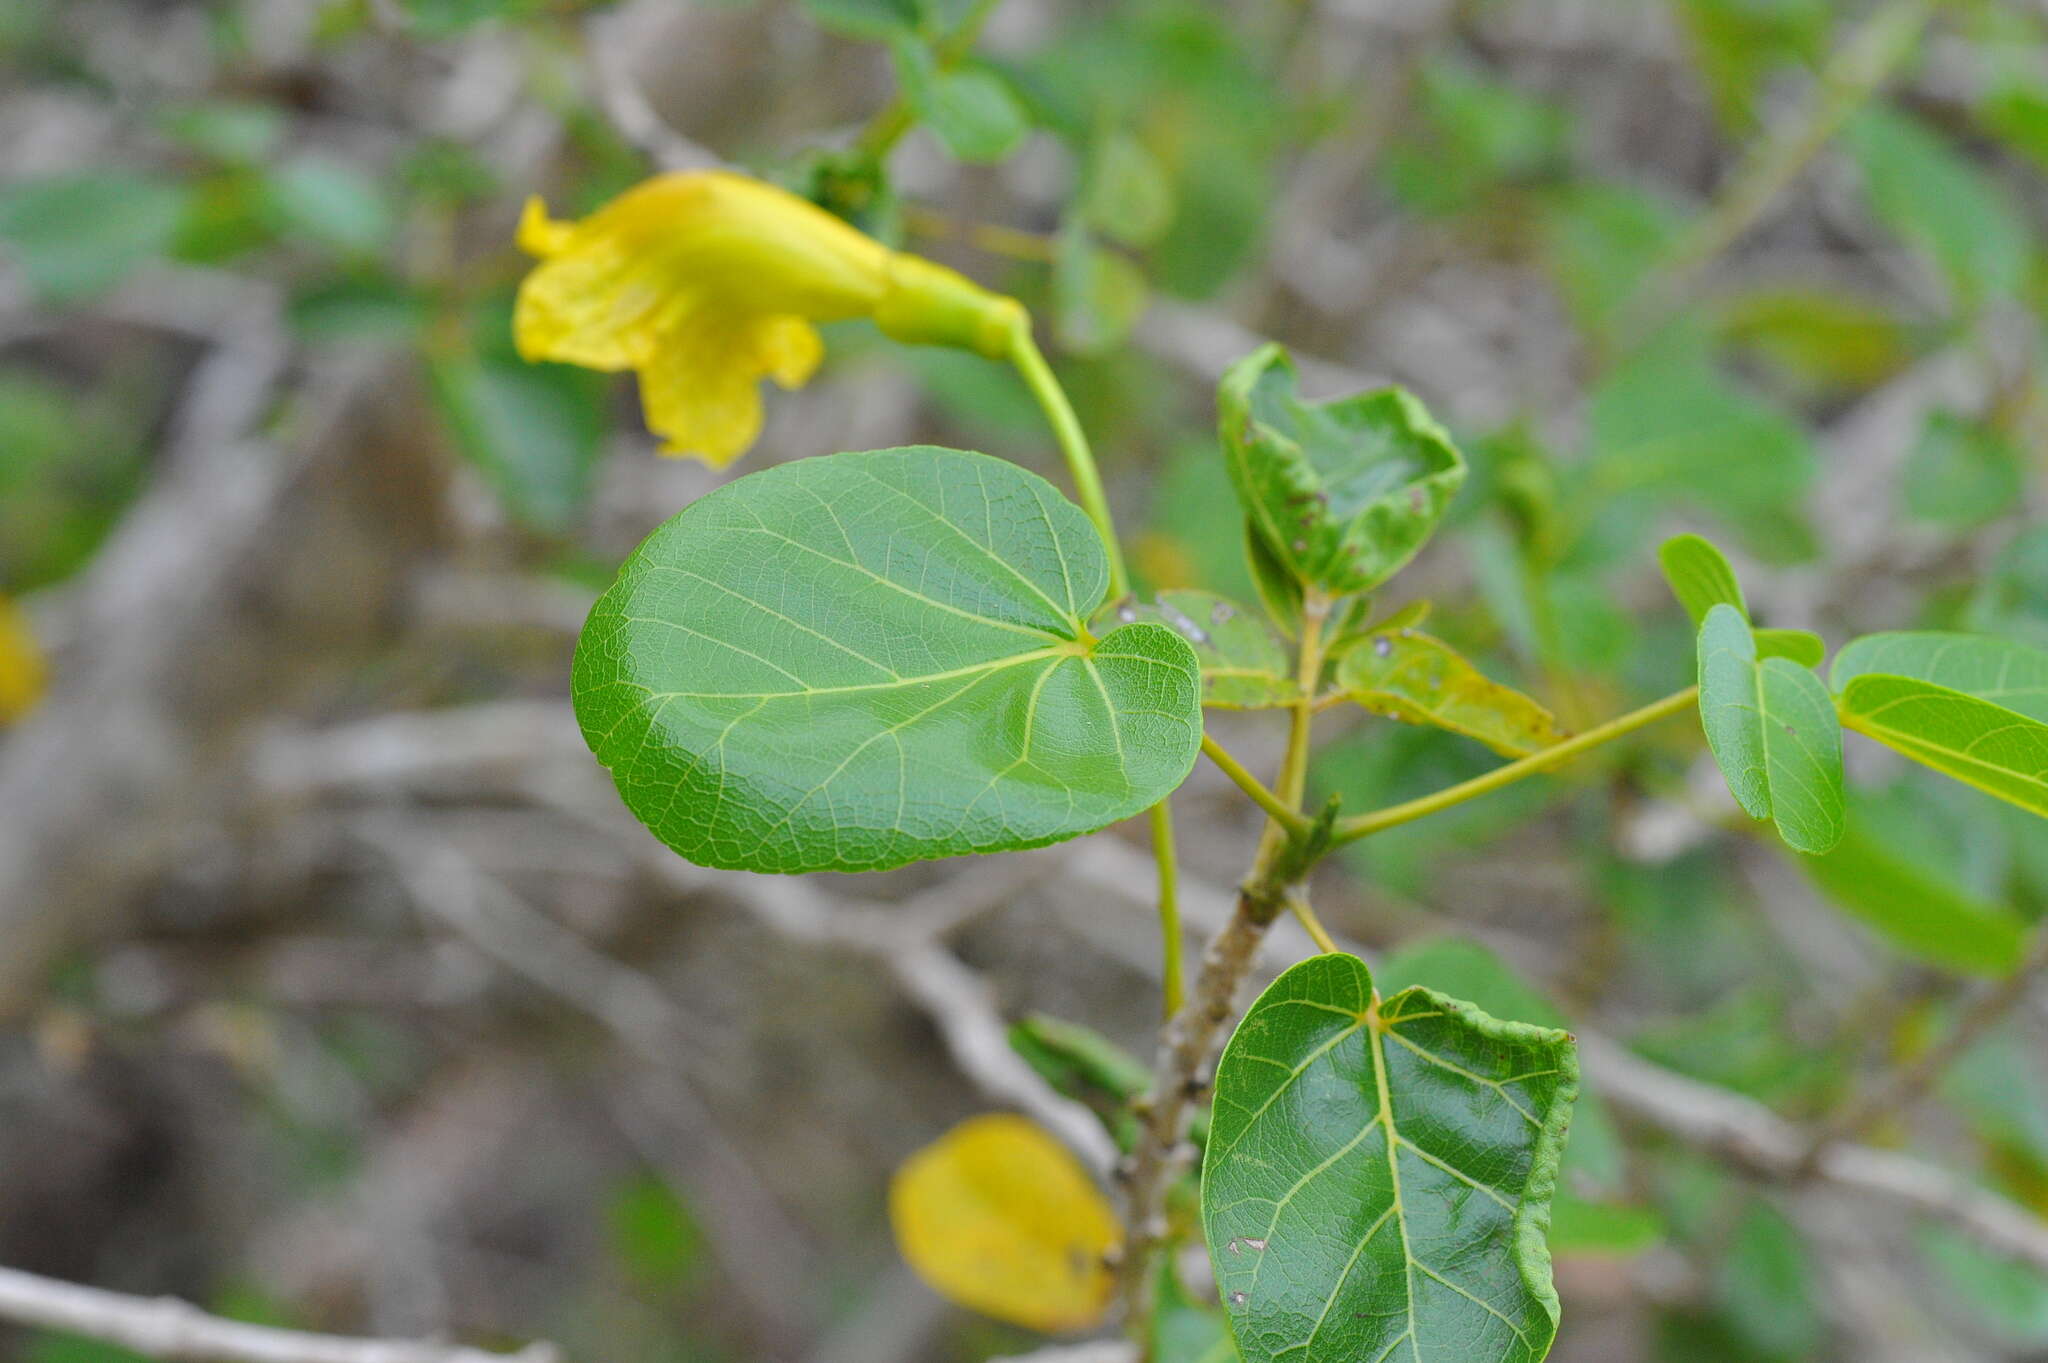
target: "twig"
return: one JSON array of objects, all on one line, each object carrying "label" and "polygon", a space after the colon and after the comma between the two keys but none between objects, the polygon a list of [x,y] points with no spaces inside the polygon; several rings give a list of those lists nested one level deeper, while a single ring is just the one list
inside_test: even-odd
[{"label": "twig", "polygon": [[1809,1168],[1816,1167],[1829,1146],[1861,1136],[1885,1116],[1904,1115],[1919,1103],[1951,1064],[1967,1051],[2021,1002],[2048,968],[2048,932],[2038,932],[2023,961],[2008,975],[1983,989],[1968,1003],[1949,1032],[1911,1063],[1892,1072],[1888,1078],[1850,1101],[1814,1134],[1803,1162]]},{"label": "twig", "polygon": [[510,1354],[436,1343],[313,1334],[222,1319],[175,1298],[145,1298],[62,1282],[0,1267],[0,1317],[24,1325],[81,1335],[171,1363],[509,1363],[556,1363],[560,1356],[552,1344],[537,1343]]},{"label": "twig", "polygon": [[1805,1178],[1942,1220],[2005,1256],[2048,1272],[2048,1226],[2016,1205],[1958,1175],[1907,1156],[1846,1143],[1832,1144],[1809,1169],[1805,1166],[1809,1137],[1802,1129],[1751,1099],[1677,1075],[1639,1058],[1613,1042],[1581,1030],[1576,1033],[1583,1067],[1592,1087],[1617,1110],[1759,1178],[1790,1183]]},{"label": "twig", "polygon": [[[1835,1144],[1809,1172],[1801,1169],[1809,1137],[1805,1130],[1751,1099],[1665,1070],[1599,1034],[1574,1027],[1588,1087],[1616,1109],[1709,1156],[1759,1178],[1790,1183],[1804,1178],[1949,1223],[1989,1249],[2048,1272],[2048,1224],[2011,1202],[1959,1176],[1912,1157],[1850,1144]],[[1129,849],[1099,838],[1070,864],[1094,885],[1142,901],[1147,861]],[[1215,926],[1225,921],[1229,900],[1217,886],[1190,879],[1183,883],[1183,913],[1192,926]],[[1275,971],[1292,963],[1297,953],[1269,940],[1258,954],[1260,967]]]},{"label": "twig", "polygon": [[1907,56],[1940,0],[1894,0],[1860,23],[1820,73],[1815,101],[1803,118],[1771,133],[1750,150],[1710,209],[1695,222],[1668,259],[1625,308],[1618,331],[1623,348],[1644,337],[1684,301],[1688,287],[1700,272],[1753,226],[1776,199]]}]

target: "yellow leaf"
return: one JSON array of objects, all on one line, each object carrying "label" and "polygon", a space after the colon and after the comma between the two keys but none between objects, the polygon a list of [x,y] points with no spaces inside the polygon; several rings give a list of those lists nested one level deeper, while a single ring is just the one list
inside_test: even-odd
[{"label": "yellow leaf", "polygon": [[22,612],[4,597],[0,597],[0,724],[10,723],[25,714],[40,699],[45,683],[45,669],[43,659]]},{"label": "yellow leaf", "polygon": [[1022,1117],[998,1114],[969,1119],[909,1159],[897,1171],[890,1190],[890,1215],[902,1254],[925,1281],[946,1298],[1001,1320],[1045,1332],[1076,1330],[1095,1324],[1106,1310],[1113,1284],[1103,1258],[1119,1238],[1110,1206],[1078,1162],[1044,1130]]}]

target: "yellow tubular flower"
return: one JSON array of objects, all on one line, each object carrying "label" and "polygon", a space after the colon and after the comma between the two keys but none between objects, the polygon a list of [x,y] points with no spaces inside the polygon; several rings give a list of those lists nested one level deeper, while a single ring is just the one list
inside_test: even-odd
[{"label": "yellow tubular flower", "polygon": [[766,375],[786,389],[806,383],[823,354],[814,323],[867,316],[895,340],[966,348],[994,357],[1006,356],[1017,328],[1026,324],[1022,306],[934,263],[891,251],[831,214],[774,186],[732,172],[706,171],[665,174],[639,185],[579,223],[552,221],[538,199],[529,201],[517,233],[520,247],[541,260],[519,288],[514,335],[522,357],[639,373],[648,425],[665,439],[664,452],[696,456],[715,466],[726,465],[753,445],[763,421],[758,381]]},{"label": "yellow tubular flower", "polygon": [[0,726],[18,719],[34,706],[45,688],[45,667],[42,655],[29,629],[25,615],[4,596],[0,596]]}]

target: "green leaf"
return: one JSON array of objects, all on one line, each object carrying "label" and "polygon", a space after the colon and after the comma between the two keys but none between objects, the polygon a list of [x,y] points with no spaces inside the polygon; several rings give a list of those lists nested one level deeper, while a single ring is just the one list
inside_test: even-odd
[{"label": "green leaf", "polygon": [[2028,267],[2029,243],[2025,225],[2003,190],[1921,122],[1889,109],[1873,108],[1860,113],[1843,134],[1861,168],[1874,215],[1906,242],[1932,259],[1961,303],[1970,304],[2011,294],[2021,287]]},{"label": "green leaf", "polygon": [[1682,534],[1666,540],[1659,549],[1659,560],[1665,576],[1674,594],[1697,626],[1702,623],[1712,606],[1725,603],[1733,607],[1747,619],[1748,609],[1742,589],[1732,568],[1717,547],[1697,534]]},{"label": "green leaf", "polygon": [[880,41],[915,32],[919,19],[919,8],[913,0],[802,0],[803,9],[821,26],[850,37]]},{"label": "green leaf", "polygon": [[1415,630],[1402,629],[1369,635],[1344,651],[1337,668],[1337,684],[1353,701],[1370,711],[1406,723],[1435,726],[1476,739],[1506,757],[1523,757],[1568,737],[1549,711],[1529,696],[1486,678],[1465,658],[1441,640]]},{"label": "green leaf", "polygon": [[1137,137],[1119,131],[1104,138],[1093,152],[1081,206],[1087,223],[1108,238],[1128,247],[1138,248],[1153,244],[1172,224],[1175,209],[1173,185],[1166,170]]},{"label": "green leaf", "polygon": [[650,1175],[643,1174],[624,1180],[613,1190],[606,1211],[612,1254],[635,1281],[646,1286],[672,1288],[686,1284],[704,1261],[704,1234],[687,1208],[665,1182]]},{"label": "green leaf", "polygon": [[1273,622],[1288,639],[1298,638],[1301,629],[1302,589],[1300,582],[1275,556],[1253,522],[1248,519],[1244,526],[1244,545],[1246,566],[1262,605]]},{"label": "green leaf", "polygon": [[1142,272],[1127,257],[1101,247],[1073,222],[1060,232],[1053,264],[1052,293],[1055,328],[1064,347],[1078,355],[1097,355],[1121,345],[1150,302],[1150,291]]},{"label": "green leaf", "polygon": [[[1727,604],[1748,619],[1748,607],[1741,587],[1731,566],[1715,545],[1698,535],[1684,534],[1667,539],[1659,551],[1660,563],[1671,589],[1698,626],[1716,604]],[[1752,631],[1758,658],[1784,657],[1804,668],[1816,667],[1825,656],[1825,641],[1811,631],[1784,629],[1756,629]]]},{"label": "green leaf", "polygon": [[1903,469],[1902,488],[1907,510],[1918,519],[1961,528],[1978,526],[2016,509],[2023,489],[2022,461],[2011,443],[1993,431],[1944,411],[1931,414]]},{"label": "green leaf", "polygon": [[994,71],[978,65],[941,66],[929,45],[916,38],[903,38],[893,46],[904,93],[915,113],[938,137],[957,159],[971,163],[989,163],[1003,160],[1021,144],[1031,131],[1030,115],[1006,80]]},{"label": "green leaf", "polygon": [[2003,707],[2040,722],[2048,723],[2048,651],[1992,636],[1936,631],[1896,631],[1864,636],[1849,643],[1838,654],[1830,670],[1830,684],[1839,693],[1858,677],[1877,674],[1911,678],[1953,690]]},{"label": "green leaf", "polygon": [[465,458],[478,469],[517,519],[548,532],[565,530],[584,505],[592,487],[604,430],[603,389],[588,373],[563,366],[464,355],[435,360],[429,367],[430,387],[437,405]]},{"label": "green leaf", "polygon": [[1220,431],[1228,466],[1244,507],[1274,558],[1301,580],[1336,596],[1371,590],[1408,563],[1432,533],[1467,475],[1464,458],[1415,397],[1398,387],[1373,390],[1322,403],[1300,399],[1295,368],[1283,348],[1268,344],[1229,368],[1219,386]]},{"label": "green leaf", "polygon": [[17,262],[37,294],[54,301],[76,300],[112,287],[135,268],[163,254],[171,244],[189,200],[182,188],[126,171],[104,170],[20,181],[0,188],[0,243]]},{"label": "green leaf", "polygon": [[1824,659],[1826,652],[1825,641],[1817,634],[1806,630],[1775,628],[1755,628],[1753,632],[1759,659],[1784,658],[1803,668],[1816,668]]},{"label": "green leaf", "polygon": [[1265,991],[1244,1018],[1218,1064],[1213,1128],[1202,1173],[1202,1215],[1218,1286],[1246,1363],[1376,1363],[1398,1353],[1470,1363],[1537,1363],[1548,1351],[1559,1317],[1544,1237],[1578,1076],[1571,1037],[1554,1029],[1504,1022],[1432,990],[1413,986],[1381,1004],[1362,960],[1328,953],[1293,966]]},{"label": "green leaf", "polygon": [[1104,1035],[1084,1025],[1042,1014],[1029,1014],[1012,1024],[1008,1035],[1011,1048],[1049,1078],[1055,1070],[1074,1082],[1070,1085],[1060,1085],[1065,1092],[1084,1085],[1126,1102],[1142,1095],[1151,1083],[1151,1067]]},{"label": "green leaf", "polygon": [[1240,1357],[1231,1336],[1228,1321],[1219,1309],[1193,1301],[1182,1284],[1173,1264],[1174,1255],[1161,1255],[1150,1332],[1150,1358],[1153,1363],[1237,1363]]},{"label": "green leaf", "polygon": [[2048,818],[2048,725],[2011,709],[1950,688],[1904,676],[1861,675],[1848,682],[1840,695],[1841,723],[1933,769]]},{"label": "green leaf", "polygon": [[1155,602],[1127,599],[1107,606],[1091,625],[1098,630],[1149,619],[1179,633],[1192,647],[1201,667],[1204,705],[1228,709],[1259,709],[1290,705],[1300,692],[1285,642],[1268,622],[1243,606],[1218,594],[1197,590],[1167,590],[1159,593]]},{"label": "green leaf", "polygon": [[[1374,978],[1383,992],[1395,992],[1419,984],[1473,1003],[1492,1016],[1569,1032],[1571,1024],[1559,1008],[1490,949],[1477,942],[1461,937],[1440,937],[1406,945],[1383,961]],[[1562,1161],[1566,1179],[1601,1190],[1618,1190],[1624,1177],[1621,1139],[1597,1093],[1582,1088],[1575,1105],[1571,1138]]]},{"label": "green leaf", "polygon": [[371,254],[383,247],[397,229],[392,207],[380,186],[352,164],[310,153],[293,159],[280,166],[266,182],[267,208],[277,230],[351,254]]},{"label": "green leaf", "polygon": [[1153,805],[1186,779],[1201,742],[1199,667],[1191,647],[1171,629],[1141,621],[1094,639],[1084,627],[1108,588],[1104,548],[1088,519],[1044,480],[999,459],[929,446],[805,459],[746,476],[700,499],[648,537],[594,608],[577,650],[573,691],[584,734],[634,812],[673,849],[702,865],[775,872],[881,869],[923,859],[1046,845],[1101,828]]},{"label": "green leaf", "polygon": [[1810,553],[1810,536],[1797,514],[1817,464],[1803,425],[1782,410],[1729,382],[1714,364],[1702,332],[1682,325],[1620,362],[1591,393],[1588,418],[1591,452],[1584,495],[1600,500],[1631,494],[1660,507],[1673,501],[1707,510],[1726,523],[1752,553],[1780,562]]},{"label": "green leaf", "polygon": [[1780,656],[1761,660],[1749,624],[1735,608],[1723,602],[1710,608],[1698,638],[1701,718],[1709,746],[1738,804],[1755,819],[1771,818],[1788,845],[1810,855],[1825,852],[1841,838],[1843,820],[1843,784],[1840,727],[1825,685],[1810,671]]},{"label": "green leaf", "polygon": [[1854,818],[1840,843],[1828,853],[1801,863],[1816,885],[1833,901],[1911,956],[1963,973],[1997,976],[2011,972],[2023,953],[2024,928],[2017,918],[1998,905],[1979,900],[1902,856],[1873,833],[1862,818]]}]

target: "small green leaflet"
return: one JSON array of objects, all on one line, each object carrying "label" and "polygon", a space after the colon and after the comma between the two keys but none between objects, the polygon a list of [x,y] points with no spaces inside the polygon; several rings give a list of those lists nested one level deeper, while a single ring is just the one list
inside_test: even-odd
[{"label": "small green leaflet", "polygon": [[774,872],[881,869],[921,859],[1044,845],[1098,829],[1153,805],[1184,780],[1197,755],[1202,729],[1197,658],[1179,634],[1149,621],[1121,626],[1097,640],[1084,627],[1108,586],[1104,549],[1086,516],[1038,476],[984,455],[917,447],[801,460],[743,477],[698,501],[648,537],[592,611],[577,649],[572,691],[583,733],[630,807],[668,846],[701,865]]},{"label": "small green leaflet", "polygon": [[1245,509],[1267,550],[1294,576],[1335,596],[1370,590],[1405,566],[1429,538],[1467,474],[1464,458],[1415,397],[1398,388],[1383,388],[1319,403],[1299,398],[1295,368],[1283,348],[1268,344],[1231,367],[1218,385],[1220,432],[1229,471]]},{"label": "small green leaflet", "polygon": [[1864,636],[1843,647],[1829,671],[1830,684],[1840,693],[1858,676],[1880,674],[1912,678],[1969,695],[2048,724],[2048,652],[2003,638],[1962,633],[1899,631]]},{"label": "small green leaflet", "polygon": [[1407,723],[1435,726],[1476,739],[1506,757],[1523,757],[1568,737],[1548,710],[1526,695],[1490,680],[1448,645],[1430,635],[1406,628],[1366,636],[1344,652],[1337,667],[1337,684],[1348,697],[1367,710]]},{"label": "small green leaflet", "polygon": [[1129,598],[1104,608],[1090,627],[1098,631],[1144,620],[1154,621],[1174,630],[1191,644],[1201,667],[1204,704],[1217,708],[1234,709],[1271,708],[1290,704],[1300,692],[1287,648],[1273,627],[1254,612],[1225,597],[1204,590],[1162,590],[1154,603]]},{"label": "small green leaflet", "polygon": [[1817,667],[1825,657],[1826,645],[1821,636],[1810,631],[1784,628],[1754,628],[1753,633],[1759,659],[1784,658],[1802,668],[1809,669]]},{"label": "small green leaflet", "polygon": [[[1660,563],[1674,594],[1698,626],[1715,604],[1730,604],[1746,619],[1750,618],[1744,594],[1731,566],[1716,546],[1699,535],[1683,534],[1665,541],[1659,552]],[[1752,630],[1758,658],[1784,657],[1804,668],[1816,667],[1825,656],[1825,643],[1818,635],[1806,630],[1758,628]]]},{"label": "small green leaflet", "polygon": [[1747,619],[1748,609],[1742,589],[1733,570],[1719,549],[1708,540],[1696,534],[1682,534],[1666,540],[1659,550],[1659,561],[1671,589],[1696,626],[1703,623],[1708,611],[1716,604],[1729,604]]},{"label": "small green leaflet", "polygon": [[1203,1167],[1202,1216],[1218,1287],[1246,1363],[1429,1363],[1537,1363],[1549,1350],[1560,1315],[1544,1236],[1578,1077],[1571,1037],[1555,1029],[1505,1022],[1426,988],[1412,987],[1381,1003],[1364,962],[1350,955],[1326,953],[1282,973],[1246,1014],[1218,1064],[1212,1133]]},{"label": "small green leaflet", "polygon": [[1908,677],[1872,674],[1851,679],[1840,694],[1841,723],[1939,772],[2048,818],[2048,724],[1957,690]]},{"label": "small green leaflet", "polygon": [[1825,686],[1812,672],[1781,656],[1759,660],[1756,642],[1747,621],[1734,607],[1722,602],[1708,610],[1698,641],[1701,719],[1708,743],[1736,801],[1751,817],[1772,819],[1789,847],[1811,854],[1826,852],[1840,839],[1843,825],[1843,781],[1839,722]]}]

